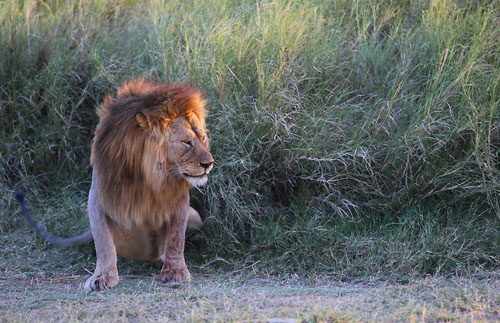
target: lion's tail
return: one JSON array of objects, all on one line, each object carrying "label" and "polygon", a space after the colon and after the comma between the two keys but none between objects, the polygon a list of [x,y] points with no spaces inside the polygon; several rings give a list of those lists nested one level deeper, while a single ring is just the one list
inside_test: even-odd
[{"label": "lion's tail", "polygon": [[58,237],[53,235],[49,233],[39,226],[37,222],[32,218],[29,212],[24,203],[25,195],[23,191],[18,191],[15,193],[15,197],[19,204],[27,220],[30,225],[36,232],[50,243],[56,246],[63,248],[71,247],[72,246],[82,244],[89,242],[93,240],[92,232],[90,230],[80,235],[75,237],[65,238]]}]

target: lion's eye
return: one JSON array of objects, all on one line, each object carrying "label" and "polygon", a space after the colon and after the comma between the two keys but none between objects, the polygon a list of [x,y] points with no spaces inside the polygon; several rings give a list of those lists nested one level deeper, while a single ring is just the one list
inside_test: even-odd
[{"label": "lion's eye", "polygon": [[183,143],[188,146],[190,146],[188,147],[192,146],[192,141],[184,141]]}]

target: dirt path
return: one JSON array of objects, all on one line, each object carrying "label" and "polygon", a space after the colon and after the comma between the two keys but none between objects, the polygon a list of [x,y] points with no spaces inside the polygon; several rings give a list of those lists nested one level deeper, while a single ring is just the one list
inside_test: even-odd
[{"label": "dirt path", "polygon": [[163,284],[153,277],[143,276],[123,276],[119,285],[112,290],[98,293],[85,293],[82,288],[84,277],[76,276],[55,277],[43,280],[8,280],[5,275],[0,275],[0,317],[2,321],[192,321],[247,321],[254,320],[268,322],[333,321],[436,321],[500,321],[500,281],[496,279],[475,280],[430,278],[403,285],[364,282],[356,284],[340,283],[322,279],[306,282],[296,279],[283,280],[223,275],[195,275],[192,284]]}]

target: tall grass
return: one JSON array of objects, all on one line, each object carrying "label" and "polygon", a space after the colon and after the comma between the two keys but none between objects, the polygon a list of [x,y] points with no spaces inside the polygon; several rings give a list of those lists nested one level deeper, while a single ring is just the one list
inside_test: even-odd
[{"label": "tall grass", "polygon": [[[475,3],[444,0],[410,2],[404,1],[225,1],[219,0],[201,1],[151,0],[145,3],[137,1],[25,1],[0,1],[0,64],[0,163],[2,202],[1,230],[21,226],[9,215],[15,210],[10,196],[15,187],[23,187],[42,207],[47,196],[87,191],[91,172],[88,163],[90,142],[96,122],[94,110],[105,93],[112,91],[122,80],[142,75],[163,80],[188,80],[204,89],[210,101],[209,125],[216,166],[207,188],[193,195],[193,204],[203,213],[208,250],[245,255],[272,243],[275,255],[288,256],[293,249],[305,245],[328,249],[318,261],[329,265],[328,252],[339,254],[333,239],[343,223],[381,224],[419,216],[438,226],[455,213],[468,218],[480,215],[489,221],[500,215],[500,174],[497,163],[500,156],[500,96],[500,7],[496,1]],[[480,263],[498,264],[489,251],[482,254]],[[483,241],[499,238],[492,230]],[[289,259],[285,263],[295,267],[300,266]],[[315,229],[328,233],[328,239]],[[431,270],[423,265],[421,272]]]}]

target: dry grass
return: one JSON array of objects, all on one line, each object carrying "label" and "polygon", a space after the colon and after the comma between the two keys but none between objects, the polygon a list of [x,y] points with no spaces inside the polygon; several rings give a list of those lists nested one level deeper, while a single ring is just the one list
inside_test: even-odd
[{"label": "dry grass", "polygon": [[409,322],[433,321],[483,322],[500,320],[500,284],[497,276],[481,280],[429,278],[415,281],[405,285],[393,285],[379,282],[341,283],[321,277],[311,277],[307,280],[290,277],[286,279],[260,278],[222,274],[194,274],[194,282],[187,284],[164,284],[154,278],[141,276],[125,276],[117,288],[110,291],[86,294],[81,287],[84,277],[76,276],[58,276],[50,278],[29,280],[18,280],[14,285],[4,274],[0,279],[1,319],[5,322],[43,321],[50,322],[96,321],[176,321],[183,322],[248,321],[252,320],[270,322],[274,319],[287,319],[291,322],[403,321]]}]

